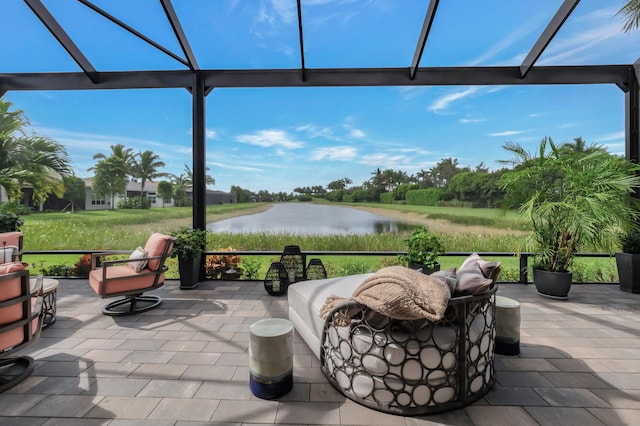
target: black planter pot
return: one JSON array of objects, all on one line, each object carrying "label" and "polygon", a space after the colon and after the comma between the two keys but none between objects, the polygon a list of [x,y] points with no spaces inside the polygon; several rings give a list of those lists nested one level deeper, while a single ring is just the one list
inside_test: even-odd
[{"label": "black planter pot", "polygon": [[430,268],[425,265],[420,263],[410,262],[409,261],[408,266],[410,269],[419,270],[423,273],[427,275],[428,275],[434,272],[440,271],[440,263],[438,262],[437,261],[433,268]]},{"label": "black planter pot", "polygon": [[546,297],[563,300],[567,299],[572,283],[572,272],[554,272],[537,269],[534,269],[534,283],[539,294]]},{"label": "black planter pot", "polygon": [[201,267],[202,253],[193,257],[184,259],[179,257],[178,259],[178,263],[180,279],[180,289],[193,289],[197,287],[200,280],[200,271]]},{"label": "black planter pot", "polygon": [[619,252],[621,253],[615,253],[616,263],[617,266],[620,284],[620,290],[632,293],[640,293],[640,254],[632,254]]}]

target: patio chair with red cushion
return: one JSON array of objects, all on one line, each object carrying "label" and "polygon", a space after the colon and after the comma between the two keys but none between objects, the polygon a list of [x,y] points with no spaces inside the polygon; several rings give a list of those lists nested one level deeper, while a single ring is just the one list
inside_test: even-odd
[{"label": "patio chair with red cushion", "polygon": [[153,233],[149,238],[143,248],[139,247],[133,251],[128,259],[104,260],[106,256],[112,256],[114,252],[108,253],[93,253],[92,258],[92,269],[89,275],[89,282],[94,291],[103,298],[124,296],[122,298],[104,306],[102,310],[104,314],[113,316],[128,315],[144,312],[156,308],[162,303],[162,299],[156,295],[144,295],[143,293],[162,287],[164,283],[166,267],[165,262],[171,252],[175,238],[171,236],[159,233]]},{"label": "patio chair with red cushion", "polygon": [[34,368],[34,361],[31,357],[25,356],[13,357],[14,353],[24,348],[39,337],[42,323],[42,275],[35,280],[33,287],[30,283],[28,271],[22,263],[18,262],[0,264],[0,393],[11,388],[26,379],[32,372]]},{"label": "patio chair with red cushion", "polygon": [[13,262],[21,259],[23,248],[23,234],[19,231],[15,231],[13,232],[4,232],[0,233],[0,264]]}]

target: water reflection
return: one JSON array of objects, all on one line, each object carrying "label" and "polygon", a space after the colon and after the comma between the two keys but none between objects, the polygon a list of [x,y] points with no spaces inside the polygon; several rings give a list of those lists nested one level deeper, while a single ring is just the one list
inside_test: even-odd
[{"label": "water reflection", "polygon": [[285,203],[275,205],[267,211],[256,214],[236,217],[208,224],[207,229],[214,232],[239,233],[269,233],[276,234],[281,233],[305,235],[375,234],[400,232],[414,229],[415,225],[400,222],[394,219],[360,210],[346,207],[300,203]]}]

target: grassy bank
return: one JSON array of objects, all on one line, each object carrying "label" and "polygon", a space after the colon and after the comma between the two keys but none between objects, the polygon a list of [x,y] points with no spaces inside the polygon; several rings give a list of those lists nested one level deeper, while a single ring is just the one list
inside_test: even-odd
[{"label": "grassy bank", "polygon": [[[69,213],[40,213],[24,216],[25,224],[23,228],[26,250],[129,250],[143,244],[151,232],[169,232],[181,226],[191,226],[192,208],[171,208],[159,209],[100,211]],[[359,208],[375,209],[379,213],[385,212],[397,218],[407,217],[409,222],[435,224],[436,232],[440,233],[446,251],[515,252],[523,234],[517,214],[494,209],[475,209],[373,204],[358,204]],[[255,251],[281,251],[285,245],[298,245],[305,251],[404,251],[406,234],[333,235],[329,236],[314,235],[209,233],[207,243],[207,251],[216,251],[228,248]],[[383,266],[399,262],[396,257],[348,256],[321,256],[330,277],[376,270]],[[595,259],[578,259],[574,272],[577,281],[617,281],[615,262],[611,258]],[[233,216],[256,213],[270,207],[265,202],[240,204],[207,206],[207,221],[211,222]],[[35,255],[25,255],[25,261],[46,272],[49,267],[73,266],[79,259],[79,255]],[[500,257],[503,267],[500,279],[515,281],[519,275],[519,259],[512,257]],[[255,278],[263,278],[271,262],[278,260],[278,256],[251,256],[259,265]],[[463,259],[444,256],[441,260],[443,269],[458,266]],[[171,258],[168,277],[177,278],[177,261]],[[451,221],[442,218],[451,217]]]}]

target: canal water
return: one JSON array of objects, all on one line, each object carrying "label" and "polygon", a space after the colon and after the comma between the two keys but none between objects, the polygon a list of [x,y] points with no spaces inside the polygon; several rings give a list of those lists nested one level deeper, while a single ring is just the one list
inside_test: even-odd
[{"label": "canal water", "polygon": [[307,203],[284,203],[275,205],[268,210],[257,214],[240,216],[211,223],[207,225],[207,229],[214,232],[239,233],[267,233],[278,234],[283,233],[301,235],[332,235],[386,233],[392,233],[415,228],[415,226],[401,222],[391,218],[352,208],[338,206],[322,205]]}]

